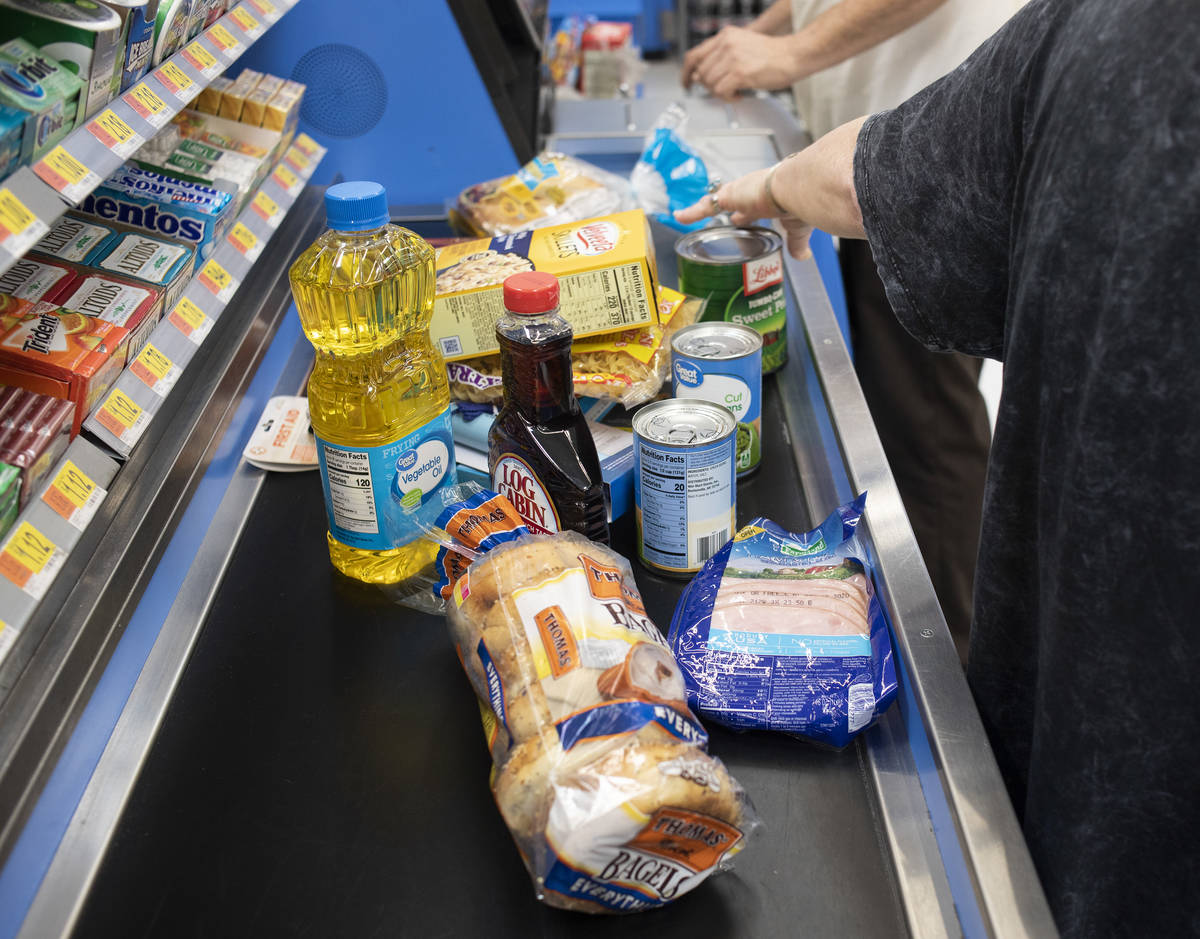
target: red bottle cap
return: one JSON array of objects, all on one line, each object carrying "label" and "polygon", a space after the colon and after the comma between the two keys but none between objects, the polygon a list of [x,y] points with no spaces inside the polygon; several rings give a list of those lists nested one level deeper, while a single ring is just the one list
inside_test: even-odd
[{"label": "red bottle cap", "polygon": [[503,281],[503,301],[505,309],[513,313],[530,315],[550,312],[559,306],[559,284],[556,276],[544,272],[530,271],[511,275]]}]

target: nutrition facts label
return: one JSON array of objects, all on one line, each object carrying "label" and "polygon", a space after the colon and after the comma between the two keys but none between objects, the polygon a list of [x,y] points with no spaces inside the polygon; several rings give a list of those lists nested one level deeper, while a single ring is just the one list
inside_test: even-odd
[{"label": "nutrition facts label", "polygon": [[323,443],[322,471],[326,477],[329,491],[329,503],[336,526],[347,531],[373,535],[379,530],[369,454],[365,451],[339,448]]},{"label": "nutrition facts label", "polygon": [[[642,264],[633,263],[606,269],[561,276],[559,280],[561,313],[572,324],[576,337],[631,328],[653,321],[655,314],[654,302],[649,297]],[[444,355],[477,355],[496,351],[495,322],[503,313],[502,291],[498,287],[491,290],[437,297],[430,333],[437,338]]]},{"label": "nutrition facts label", "polygon": [[635,482],[642,523],[641,548],[643,559],[657,566],[678,571],[696,570],[727,541],[732,533],[735,478],[733,467],[734,448],[732,437],[702,448],[660,448],[644,440],[638,442],[639,468]]}]

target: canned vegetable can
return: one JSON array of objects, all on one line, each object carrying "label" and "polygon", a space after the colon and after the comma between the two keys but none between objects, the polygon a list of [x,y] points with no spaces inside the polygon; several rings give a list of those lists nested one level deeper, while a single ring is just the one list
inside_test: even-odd
[{"label": "canned vegetable can", "polygon": [[681,576],[691,576],[730,539],[734,530],[736,504],[735,443],[737,419],[726,407],[699,400],[669,399],[645,406],[634,414],[635,508],[639,560],[655,572]]},{"label": "canned vegetable can", "polygon": [[674,397],[682,399],[699,399],[722,405],[730,410],[737,420],[735,467],[739,478],[752,473],[761,463],[762,336],[750,327],[729,323],[702,323],[681,328],[672,338],[672,372]]},{"label": "canned vegetable can", "polygon": [[763,339],[762,359],[763,371],[768,374],[781,367],[787,360],[786,326],[787,308],[783,277],[782,238],[772,229],[761,227],[720,227],[704,229],[684,235],[676,243],[680,292],[708,299],[702,319],[706,321],[721,321],[748,326],[760,333]]}]

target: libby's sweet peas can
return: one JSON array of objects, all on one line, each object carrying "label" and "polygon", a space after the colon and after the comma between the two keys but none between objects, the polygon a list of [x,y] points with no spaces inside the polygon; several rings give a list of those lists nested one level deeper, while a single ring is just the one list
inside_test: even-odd
[{"label": "libby's sweet peas can", "polygon": [[761,459],[762,336],[752,328],[731,323],[707,323],[701,322],[680,329],[672,338],[672,372],[674,397],[703,400],[722,405],[730,410],[737,420],[735,466],[738,476],[742,477],[758,469]]},{"label": "libby's sweet peas can", "polygon": [[762,366],[765,373],[774,372],[787,360],[786,328],[787,308],[783,277],[782,238],[773,230],[761,227],[719,227],[699,230],[682,236],[676,243],[680,292],[708,300],[702,317],[703,321],[722,321],[751,327],[763,337]]}]

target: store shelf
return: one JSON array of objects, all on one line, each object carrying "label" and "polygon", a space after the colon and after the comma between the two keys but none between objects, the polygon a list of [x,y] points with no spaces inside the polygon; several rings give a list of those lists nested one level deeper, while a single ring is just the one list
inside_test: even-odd
[{"label": "store shelf", "polygon": [[327,151],[302,133],[284,154],[241,213],[227,237],[188,285],[179,301],[153,331],[147,343],[85,420],[84,429],[111,452],[106,455],[92,443],[78,437],[50,476],[51,484],[22,511],[0,548],[0,666],[98,508],[119,464],[130,456],[243,282]]},{"label": "store shelf", "polygon": [[47,232],[54,221],[70,208],[77,205],[233,63],[298,0],[244,0],[125,93],[113,99],[103,110],[73,131],[32,166],[20,168],[0,184],[0,275],[6,270]]}]

